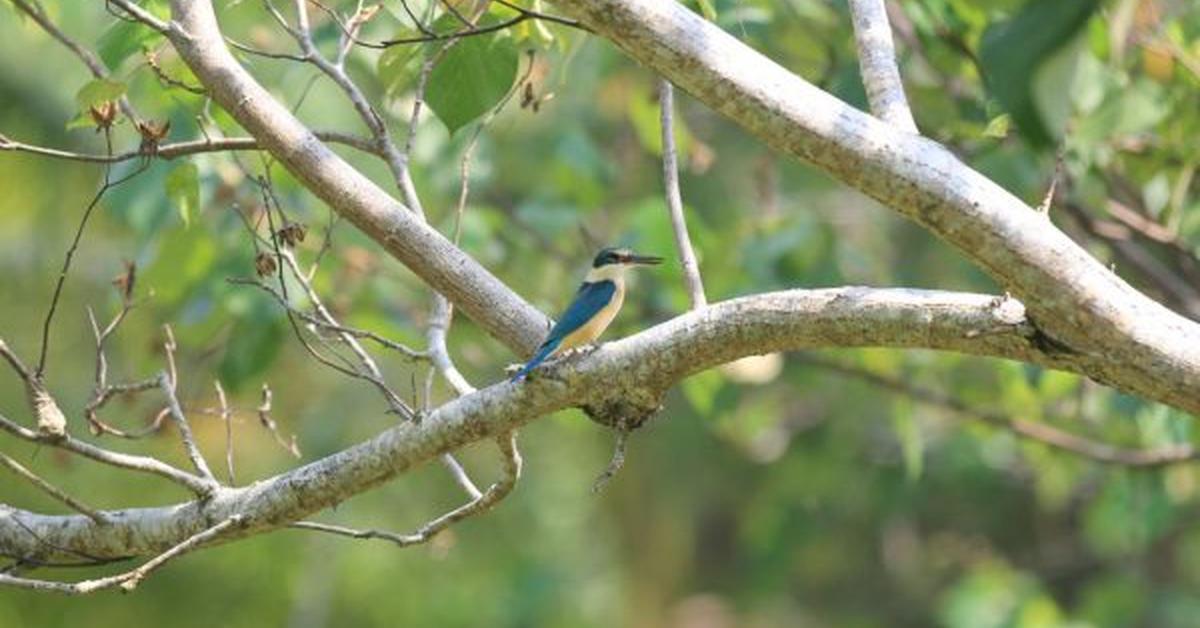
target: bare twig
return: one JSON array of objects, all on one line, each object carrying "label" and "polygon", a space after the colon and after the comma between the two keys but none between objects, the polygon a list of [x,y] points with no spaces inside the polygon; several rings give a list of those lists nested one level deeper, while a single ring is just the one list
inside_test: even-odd
[{"label": "bare twig", "polygon": [[544,13],[525,8],[503,0],[494,0],[499,4],[518,13],[514,17],[484,26],[479,26],[476,19],[469,20],[472,24],[459,30],[446,33],[436,33],[420,26],[421,36],[398,38],[375,42],[359,39],[356,34],[356,29],[342,21],[334,12],[318,2],[312,2],[324,11],[341,29],[343,36],[357,45],[369,48],[382,49],[394,46],[454,40],[496,32],[507,29],[529,20],[541,20],[590,32],[586,26],[573,19]]},{"label": "bare twig", "polygon": [[273,393],[268,384],[263,383],[261,389],[261,401],[255,410],[260,424],[271,433],[276,442],[285,450],[297,458],[301,457],[294,433],[290,442],[283,439],[278,430],[278,426],[271,416],[273,399]]},{"label": "bare twig", "polygon": [[145,55],[145,59],[148,66],[164,86],[171,87],[176,87],[197,95],[206,95],[207,91],[203,87],[192,85],[168,75],[159,63],[157,53],[153,51],[147,51]]},{"label": "bare twig", "polygon": [[228,404],[225,392],[219,380],[214,380],[214,385],[218,398],[220,415],[225,427],[226,447],[225,454],[228,480],[230,485],[236,485],[234,469],[233,436],[232,431],[232,413]]},{"label": "bare twig", "polygon": [[[374,359],[353,334],[342,332],[337,332],[338,337],[357,357],[365,370],[364,376],[376,386],[386,398],[392,410],[401,416],[408,417],[412,415],[412,411],[395,392],[387,385],[382,373]],[[302,289],[320,320],[331,326],[340,326],[340,324],[324,304],[295,259],[294,253],[286,247],[278,249],[278,253]]]},{"label": "bare twig", "polygon": [[[106,192],[143,172],[149,165],[147,161],[131,173],[117,180],[111,179],[111,169],[107,165],[104,170],[103,183],[86,206],[71,244],[66,253],[63,265],[58,276],[50,303],[42,325],[41,346],[37,366],[34,372],[34,378],[40,381],[44,374],[49,343],[51,326],[73,258],[78,248],[89,219],[99,202]],[[104,128],[108,155],[112,153],[111,129]]]},{"label": "bare twig", "polygon": [[[14,5],[33,20],[41,28],[49,35],[60,43],[81,60],[95,78],[105,78],[109,76],[109,71],[96,54],[65,34],[44,12],[37,3],[31,3],[26,0],[13,0]],[[136,122],[140,118],[126,96],[121,96],[118,100],[119,107],[127,117]]]},{"label": "bare twig", "polygon": [[0,357],[3,357],[17,374],[23,382],[31,379],[33,375],[25,364],[21,360],[11,349],[3,339],[0,339]]},{"label": "bare twig", "polygon": [[50,438],[60,438],[66,434],[66,420],[57,403],[46,387],[41,377],[29,370],[15,353],[0,338],[0,354],[10,365],[24,383],[27,401],[34,415],[39,435]]},{"label": "bare twig", "polygon": [[395,351],[405,358],[412,360],[423,360],[429,358],[426,352],[416,350],[371,331],[330,322],[316,315],[298,308],[286,301],[282,295],[273,287],[255,279],[232,277],[225,280],[232,284],[252,286],[260,289],[274,297],[279,304],[301,318],[307,323],[321,329],[340,334],[347,334],[356,338],[367,339],[376,343],[381,347]]},{"label": "bare twig", "polygon": [[628,427],[622,424],[615,429],[616,435],[613,453],[609,463],[604,470],[596,479],[593,484],[592,489],[592,493],[598,493],[604,490],[613,477],[622,469],[625,461],[626,451],[629,436],[631,432]]},{"label": "bare twig", "polygon": [[516,442],[516,432],[510,432],[496,439],[502,455],[503,476],[499,481],[491,485],[483,494],[467,503],[427,523],[413,533],[407,535],[375,530],[358,530],[340,526],[304,521],[292,523],[289,527],[318,531],[356,538],[365,539],[377,538],[390,541],[401,547],[405,547],[426,542],[450,526],[466,518],[486,512],[507,496],[520,478],[522,461]]},{"label": "bare twig", "polygon": [[871,110],[876,116],[900,130],[910,133],[918,132],[906,99],[896,59],[896,55],[884,0],[849,0],[850,8],[858,51],[859,63]]},{"label": "bare twig", "polygon": [[21,588],[75,595],[82,595],[118,586],[125,592],[134,590],[144,578],[173,559],[212,541],[232,526],[239,524],[244,518],[240,515],[234,515],[188,538],[132,570],[117,575],[74,583],[70,583],[22,578],[0,573],[0,584]]},{"label": "bare twig", "polygon": [[28,481],[41,490],[57,500],[86,516],[99,524],[107,523],[108,519],[101,513],[67,494],[34,473],[6,454],[0,453],[0,464]]},{"label": "bare twig", "polygon": [[1046,192],[1036,209],[1043,214],[1048,214],[1054,202],[1058,186],[1062,176],[1063,159],[1064,155],[1062,147],[1056,153],[1054,169]]},{"label": "bare twig", "polygon": [[[158,387],[162,388],[162,394],[167,396],[167,406],[170,410],[170,416],[175,422],[175,426],[179,431],[179,436],[184,442],[184,449],[187,453],[188,460],[192,460],[192,465],[203,478],[212,484],[217,482],[216,476],[212,476],[212,472],[196,444],[196,438],[192,438],[192,429],[187,424],[187,416],[179,403],[179,397],[175,395],[176,380],[174,372],[170,373],[164,372],[158,377]],[[168,349],[168,356],[174,349]]]},{"label": "bare twig", "polygon": [[148,26],[154,30],[162,34],[166,34],[171,31],[172,25],[159,19],[149,12],[130,0],[105,0],[106,5],[110,4],[115,5],[128,14],[134,19]]},{"label": "bare twig", "polygon": [[0,429],[14,436],[31,442],[51,445],[111,466],[149,473],[163,477],[179,484],[201,497],[206,497],[212,494],[217,487],[203,478],[186,472],[151,457],[132,455],[107,450],[76,439],[68,435],[53,436],[40,433],[23,427],[0,414]]},{"label": "bare twig", "polygon": [[[249,150],[259,150],[260,146],[254,138],[246,137],[215,139],[209,138],[161,144],[151,156],[141,148],[117,154],[100,154],[75,152],[23,143],[0,134],[0,151],[13,151],[66,160],[96,163],[116,163],[137,159],[143,159],[149,156],[168,160],[202,153]],[[316,131],[316,136],[326,142],[343,144],[368,153],[377,154],[378,150],[371,141],[363,137],[332,131]]]},{"label": "bare twig", "polygon": [[658,90],[661,112],[661,134],[665,197],[673,228],[675,240],[692,309],[697,309],[705,306],[707,302],[697,260],[688,232],[684,214],[679,183],[677,156],[674,134],[673,113],[674,105],[672,85],[667,79],[658,79]]}]

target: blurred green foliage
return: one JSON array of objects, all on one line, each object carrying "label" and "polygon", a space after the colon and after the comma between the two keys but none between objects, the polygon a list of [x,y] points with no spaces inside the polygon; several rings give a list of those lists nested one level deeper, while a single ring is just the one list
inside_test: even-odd
[{"label": "blurred green foliage", "polygon": [[[514,494],[495,511],[411,550],[285,531],[200,552],[154,575],[135,594],[69,599],[0,590],[0,625],[322,626],[326,625],[535,626],[1195,626],[1200,615],[1200,477],[1191,465],[1143,471],[1100,465],[827,367],[827,361],[943,392],[970,407],[1049,424],[1116,446],[1157,447],[1195,442],[1192,419],[1068,375],[1015,364],[927,352],[843,351],[745,361],[698,375],[677,387],[662,415],[634,436],[626,468],[599,497],[587,490],[608,459],[613,437],[573,410],[535,423],[521,434],[527,472]],[[1200,11],[1172,1],[932,0],[894,4],[900,63],[919,128],[1017,195],[1037,205],[1049,184],[1061,146],[1064,177],[1058,200],[1103,221],[1111,198],[1133,207],[1174,237],[1174,249],[1147,249],[1164,267],[1198,253],[1200,210],[1193,181],[1200,158]],[[238,482],[245,483],[296,465],[253,415],[261,382],[274,388],[274,418],[310,461],[370,436],[395,422],[372,387],[339,376],[309,359],[271,297],[226,278],[253,276],[256,248],[236,210],[261,208],[262,156],[244,153],[150,162],[145,172],[107,194],[87,232],[55,324],[48,378],[76,433],[92,381],[93,347],[85,307],[105,321],[121,304],[110,282],[127,259],[138,264],[137,307],[108,346],[112,380],[142,378],[163,368],[161,325],[171,323],[180,346],[181,391],[204,449],[217,460],[225,433],[212,408],[214,377],[234,392]],[[429,105],[412,149],[415,180],[433,225],[453,233],[462,154],[479,122],[528,68],[532,83],[481,134],[468,175],[472,193],[461,220],[461,246],[541,309],[559,311],[599,245],[617,242],[667,256],[674,250],[661,190],[654,78],[604,42],[555,24],[523,22],[510,30],[461,43],[430,76]],[[677,123],[685,204],[711,301],[769,289],[857,284],[997,291],[997,286],[946,245],[802,164],[780,158],[726,120],[680,94]],[[200,118],[209,133],[242,134],[227,113],[194,93],[164,83],[147,64],[147,50],[170,80],[192,86],[198,82],[151,30],[110,17],[99,3],[44,2],[52,17],[115,70],[101,82],[8,3],[0,4],[0,132],[15,140],[91,153],[106,151],[87,108],[123,93],[149,120],[172,123],[166,142],[201,138]],[[100,166],[4,152],[0,156],[0,334],[24,356],[33,356],[55,274],[83,207],[102,179]],[[420,282],[276,167],[270,173],[285,213],[309,228],[298,256],[311,264],[333,231],[313,284],[344,321],[420,347],[429,294]],[[694,7],[734,35],[855,106],[865,107],[846,6],[834,0],[700,0]],[[409,530],[462,499],[443,471],[430,465],[321,516],[348,525]],[[100,507],[168,504],[186,497],[168,486],[7,439],[3,450]],[[238,53],[247,68],[314,128],[365,133],[349,102],[310,66]],[[402,142],[427,45],[351,51],[346,66]],[[687,307],[678,267],[642,273],[609,337],[619,337],[673,316]],[[450,332],[450,350],[471,382],[494,382],[516,357],[461,317]],[[260,49],[292,52],[294,45],[257,2],[217,2],[227,36]],[[1050,216],[1141,288],[1182,311],[1173,295],[1056,204]],[[360,36],[374,41],[415,35],[399,3],[387,3]],[[148,423],[158,407],[145,399],[114,402],[104,417],[128,429]],[[175,433],[168,430],[144,442],[107,444],[184,463]],[[426,374],[397,356],[379,354],[390,382],[407,395]],[[24,484],[6,477],[2,501],[49,513],[60,509]],[[337,151],[388,190],[395,188],[383,163],[337,144]],[[0,376],[0,412],[26,421],[19,382]],[[494,451],[480,444],[462,456],[481,484],[496,472]],[[136,150],[142,138],[123,116],[113,131],[114,151]],[[316,44],[332,54],[338,27],[314,10]],[[141,166],[130,162],[113,167],[114,179]]]}]

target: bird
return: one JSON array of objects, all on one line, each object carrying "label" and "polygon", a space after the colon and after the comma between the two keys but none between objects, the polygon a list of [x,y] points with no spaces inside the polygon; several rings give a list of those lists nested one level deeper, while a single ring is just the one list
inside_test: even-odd
[{"label": "bird", "polygon": [[550,331],[547,337],[527,363],[510,380],[519,383],[535,368],[547,359],[567,351],[590,343],[600,336],[614,318],[623,303],[625,292],[625,271],[631,267],[641,265],[656,265],[664,261],[662,257],[637,254],[626,248],[608,247],[597,252],[589,271],[571,303]]}]

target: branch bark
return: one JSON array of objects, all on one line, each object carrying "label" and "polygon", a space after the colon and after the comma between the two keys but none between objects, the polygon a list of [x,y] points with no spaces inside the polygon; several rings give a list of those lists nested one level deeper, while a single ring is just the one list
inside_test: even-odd
[{"label": "branch bark", "polygon": [[172,23],[167,34],[182,58],[213,97],[227,111],[307,188],[373,239],[499,341],[523,356],[528,354],[542,341],[548,319],[493,275],[329,149],[285,107],[277,101],[237,63],[225,45],[209,0],[172,0]]},{"label": "branch bark", "polygon": [[556,0],[556,4],[632,57],[739,124],[772,148],[805,160],[929,229],[957,248],[1025,303],[1049,345],[1093,363],[1090,378],[1200,415],[1200,326],[1174,313],[1129,286],[1027,204],[966,165],[938,143],[902,131],[861,112],[807,82],[675,2],[655,0]]},{"label": "branch bark", "polygon": [[0,506],[0,544],[8,553],[46,560],[80,551],[95,558],[155,554],[205,530],[213,522],[243,515],[245,522],[222,537],[222,541],[279,528],[343,501],[441,455],[475,441],[499,437],[537,418],[568,407],[617,405],[620,413],[654,413],[666,390],[686,376],[749,355],[820,347],[877,346],[938,349],[1013,359],[1083,373],[1094,366],[1095,358],[1044,351],[1019,302],[985,295],[899,289],[840,288],[769,293],[721,302],[680,316],[628,338],[601,346],[589,355],[557,361],[521,385],[505,381],[458,398],[432,411],[419,424],[404,422],[356,446],[244,488],[216,488],[209,499],[156,508],[128,509],[103,513],[110,521],[101,527],[85,516],[46,516]]},{"label": "branch bark", "polygon": [[871,111],[882,120],[904,132],[916,134],[918,131],[906,98],[895,54],[895,49],[884,0],[850,0],[849,4],[857,46],[860,70]]}]

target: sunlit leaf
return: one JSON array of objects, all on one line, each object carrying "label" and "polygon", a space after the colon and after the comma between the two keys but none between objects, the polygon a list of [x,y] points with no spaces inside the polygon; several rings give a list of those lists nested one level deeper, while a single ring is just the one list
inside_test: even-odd
[{"label": "sunlit leaf", "polygon": [[112,25],[102,34],[97,43],[97,52],[107,68],[114,69],[118,67],[127,59],[139,51],[152,40],[161,35],[138,21],[114,20]]},{"label": "sunlit leaf", "polygon": [[[1036,100],[1034,82],[1038,72],[1064,44],[1071,43],[1100,3],[1096,0],[1030,0],[1013,19],[991,25],[984,34],[979,51],[979,60],[990,92],[1007,109],[1023,136],[1036,145],[1050,145],[1062,129],[1052,125]],[[1058,98],[1069,100],[1069,90],[1059,83]]]},{"label": "sunlit leaf", "polygon": [[90,81],[80,88],[76,94],[76,101],[80,109],[85,111],[90,107],[96,106],[107,102],[116,100],[125,94],[127,87],[125,83],[109,79],[97,79]]},{"label": "sunlit leaf", "polygon": [[239,390],[253,377],[267,370],[278,356],[285,334],[284,324],[275,311],[267,303],[252,308],[249,312],[239,316],[229,336],[224,355],[218,367],[219,376],[222,382],[233,391]]},{"label": "sunlit leaf", "polygon": [[513,85],[518,70],[518,51],[509,38],[497,35],[465,37],[449,50],[431,73],[426,93],[426,101],[451,134],[496,106]]},{"label": "sunlit leaf", "polygon": [[185,225],[189,224],[193,215],[198,211],[200,203],[199,172],[197,165],[192,162],[186,161],[177,166],[169,172],[164,182],[166,196],[176,208]]}]

